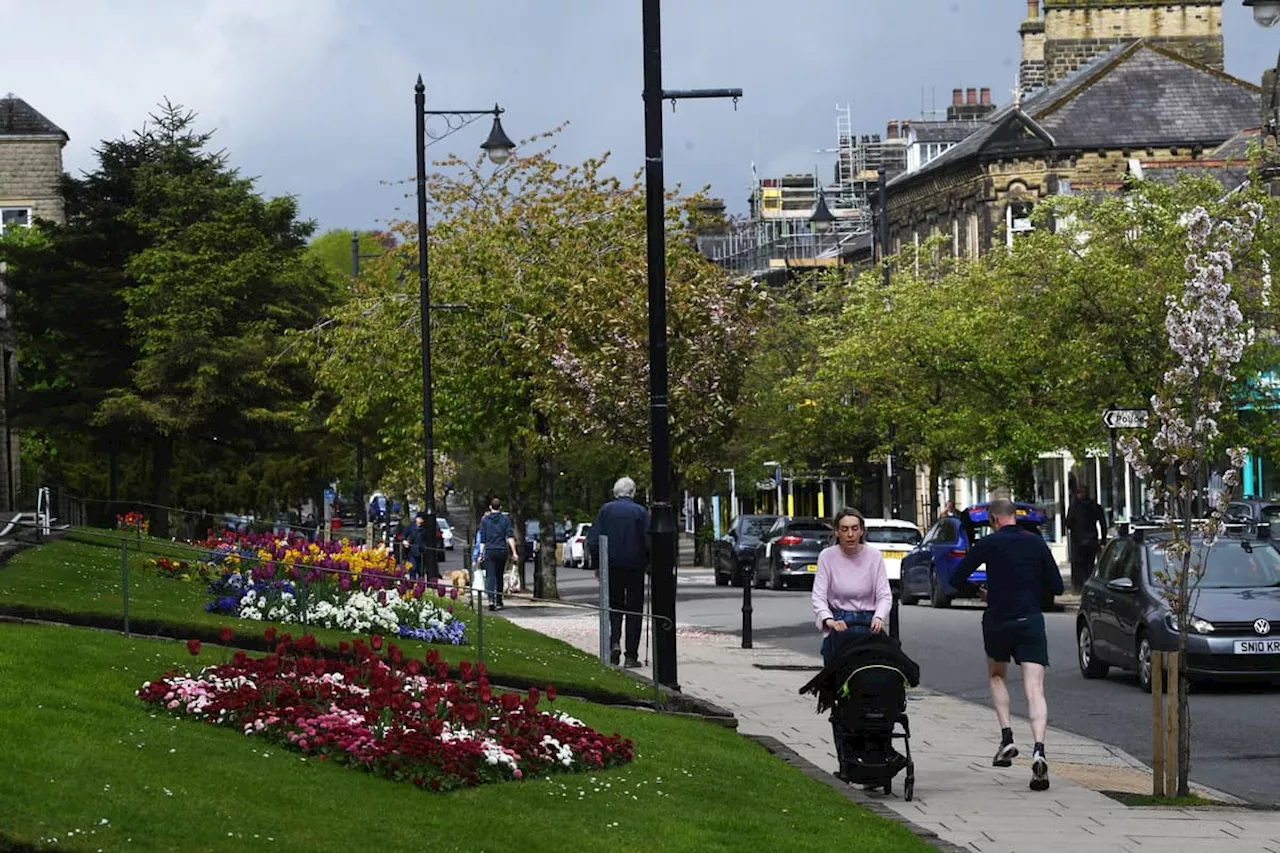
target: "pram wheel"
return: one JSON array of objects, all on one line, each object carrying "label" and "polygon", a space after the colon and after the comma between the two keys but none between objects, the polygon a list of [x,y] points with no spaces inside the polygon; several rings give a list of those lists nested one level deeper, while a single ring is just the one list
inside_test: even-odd
[{"label": "pram wheel", "polygon": [[909,802],[912,801],[914,792],[914,777],[908,776],[904,782],[904,800]]},{"label": "pram wheel", "polygon": [[883,788],[883,792],[886,796],[892,793],[892,780],[884,782]]}]

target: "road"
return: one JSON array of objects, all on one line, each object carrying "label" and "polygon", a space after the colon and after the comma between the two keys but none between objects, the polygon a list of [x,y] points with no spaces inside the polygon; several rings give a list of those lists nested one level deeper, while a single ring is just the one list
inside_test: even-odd
[{"label": "road", "polygon": [[[1196,689],[1191,696],[1193,742],[1192,779],[1257,804],[1280,805],[1280,740],[1269,728],[1271,721],[1280,721],[1280,688],[1232,686]],[[1075,662],[1075,613],[1046,614],[1052,665],[1046,679],[1051,725],[1113,745],[1149,763],[1151,754],[1151,701],[1129,674],[1114,670],[1105,680],[1084,681]],[[957,604],[947,611],[922,606],[901,608],[901,632],[905,650],[921,665],[923,687],[989,706],[980,628],[981,607]],[[755,590],[752,597],[755,641],[779,646],[810,655],[816,665],[820,663],[818,632],[813,624],[809,592]],[[710,630],[740,633],[742,589],[715,587],[709,569],[681,569],[677,591],[678,620]],[[590,602],[596,587],[591,573],[562,567],[558,573],[561,597]],[[1027,708],[1016,673],[1011,679],[1014,713],[1025,716]],[[974,733],[978,738],[999,739],[993,714],[990,731]],[[1016,732],[1021,740],[1029,734]]]}]

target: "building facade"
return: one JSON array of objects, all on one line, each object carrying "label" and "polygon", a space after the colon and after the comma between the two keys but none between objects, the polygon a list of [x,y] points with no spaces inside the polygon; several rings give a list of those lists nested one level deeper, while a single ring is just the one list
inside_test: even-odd
[{"label": "building facade", "polygon": [[[62,151],[69,138],[64,131],[20,98],[10,95],[0,99],[0,235],[15,228],[30,227],[38,218],[62,223],[65,215],[58,186],[63,173]],[[25,502],[22,490],[19,440],[11,424],[12,403],[17,380],[16,338],[13,330],[3,276],[4,270],[0,266],[0,510],[17,510]]]}]

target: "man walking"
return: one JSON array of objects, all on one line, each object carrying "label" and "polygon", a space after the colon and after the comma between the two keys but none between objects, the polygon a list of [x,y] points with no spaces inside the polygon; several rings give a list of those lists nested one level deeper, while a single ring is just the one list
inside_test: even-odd
[{"label": "man walking", "polygon": [[1040,603],[1047,594],[1063,594],[1062,576],[1047,545],[1039,534],[1017,527],[1014,503],[1000,498],[989,503],[989,512],[995,532],[974,542],[953,576],[953,585],[963,594],[973,595],[974,585],[968,579],[979,566],[986,564],[986,587],[975,592],[988,603],[982,622],[991,694],[1001,732],[1001,740],[992,765],[1007,768],[1018,754],[1011,728],[1010,700],[1006,680],[1008,662],[1012,658],[1020,666],[1033,737],[1031,791],[1043,791],[1049,788],[1048,768],[1044,746],[1048,715],[1044,687],[1045,669],[1048,665],[1047,635]]},{"label": "man walking", "polygon": [[1090,497],[1084,487],[1078,487],[1076,500],[1071,504],[1065,519],[1071,546],[1071,580],[1073,592],[1079,593],[1091,573],[1106,536],[1106,522],[1104,513],[1100,505]]},{"label": "man walking", "polygon": [[648,525],[648,511],[634,501],[636,484],[630,477],[622,477],[615,482],[613,489],[615,499],[601,506],[588,535],[587,545],[598,580],[600,563],[599,537],[607,537],[607,549],[609,581],[610,633],[611,663],[617,665],[621,656],[620,641],[624,614],[626,610],[625,665],[628,669],[640,667],[638,653],[643,617],[645,573],[649,564]]},{"label": "man walking", "polygon": [[502,592],[503,574],[509,554],[514,561],[519,559],[512,523],[508,515],[501,511],[501,500],[494,496],[489,503],[489,510],[480,521],[478,534],[479,542],[479,555],[484,574],[485,587],[488,598],[488,610],[493,611],[503,607]]}]

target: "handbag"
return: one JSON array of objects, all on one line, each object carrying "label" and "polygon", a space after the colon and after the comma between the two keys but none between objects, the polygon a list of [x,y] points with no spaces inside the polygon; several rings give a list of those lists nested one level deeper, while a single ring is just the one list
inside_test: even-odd
[{"label": "handbag", "polygon": [[518,572],[513,562],[512,567],[507,572],[504,579],[504,591],[508,593],[515,593],[519,591],[520,587],[520,580]]}]

